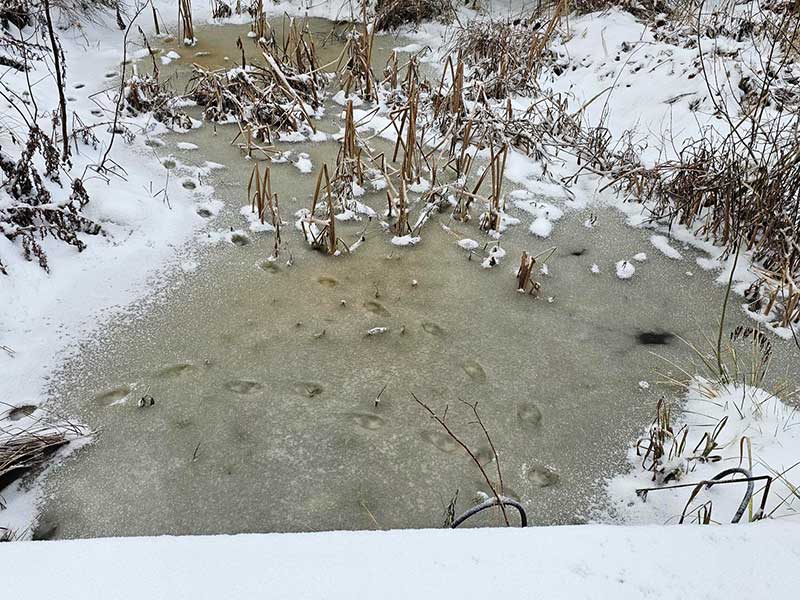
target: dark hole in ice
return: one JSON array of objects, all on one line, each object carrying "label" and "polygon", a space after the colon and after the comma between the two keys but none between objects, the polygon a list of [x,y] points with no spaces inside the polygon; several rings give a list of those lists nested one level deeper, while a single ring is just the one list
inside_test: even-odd
[{"label": "dark hole in ice", "polygon": [[75,90],[76,89],[81,89],[85,87],[85,84],[81,83],[78,83],[74,85]]},{"label": "dark hole in ice", "polygon": [[196,209],[196,213],[200,216],[204,218],[210,218],[213,214],[208,208],[204,208],[203,207]]},{"label": "dark hole in ice", "polygon": [[182,185],[185,189],[192,190],[196,189],[197,185],[194,181],[190,179],[187,179],[182,182]]},{"label": "dark hole in ice", "polygon": [[58,530],[58,523],[47,518],[42,518],[37,525],[32,534],[32,541],[42,541],[51,540],[56,537]]},{"label": "dark hole in ice", "polygon": [[577,257],[585,255],[587,251],[587,249],[585,248],[580,248],[582,249],[570,251],[570,255],[573,256]]},{"label": "dark hole in ice", "polygon": [[672,333],[661,331],[643,331],[638,333],[636,337],[639,344],[644,345],[667,345],[675,337]]}]

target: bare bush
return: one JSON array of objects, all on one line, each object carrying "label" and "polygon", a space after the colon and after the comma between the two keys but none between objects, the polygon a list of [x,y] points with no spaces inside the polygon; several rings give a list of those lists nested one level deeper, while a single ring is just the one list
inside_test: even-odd
[{"label": "bare bush", "polygon": [[[20,240],[25,257],[29,260],[37,259],[42,268],[49,270],[46,253],[40,242],[48,236],[73,246],[80,252],[87,246],[79,237],[80,232],[95,235],[102,231],[99,225],[80,214],[82,209],[90,200],[80,177],[72,181],[72,192],[65,202],[60,203],[54,202],[42,176],[34,164],[35,155],[41,155],[45,164],[45,178],[60,185],[58,170],[60,165],[59,151],[40,129],[34,127],[30,130],[28,141],[19,159],[15,161],[0,151],[0,168],[5,176],[2,188],[11,198],[10,205],[0,208],[0,232],[11,241]],[[0,260],[0,272],[7,274],[4,265]]]}]

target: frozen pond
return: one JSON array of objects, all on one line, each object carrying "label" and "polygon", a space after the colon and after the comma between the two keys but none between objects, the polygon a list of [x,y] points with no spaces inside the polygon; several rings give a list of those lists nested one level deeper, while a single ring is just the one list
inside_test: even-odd
[{"label": "frozen pond", "polygon": [[[98,434],[96,441],[48,478],[48,496],[38,536],[61,538],[128,535],[297,531],[441,526],[445,507],[458,489],[458,513],[470,506],[485,487],[477,468],[409,396],[411,391],[440,412],[449,404],[448,421],[495,474],[487,443],[460,399],[476,402],[500,456],[506,495],[521,499],[533,524],[562,524],[586,521],[601,496],[603,478],[624,467],[624,449],[650,418],[662,389],[657,372],[675,371],[652,352],[684,365],[693,358],[679,336],[697,343],[716,330],[724,293],[695,263],[693,251],[682,249],[684,261],[668,260],[649,244],[650,231],[628,229],[615,211],[594,208],[595,228],[584,227],[590,211],[568,211],[546,241],[529,234],[530,215],[512,210],[523,222],[503,235],[504,261],[489,271],[455,243],[461,237],[487,241],[475,223],[453,223],[448,214],[436,214],[424,228],[419,246],[397,248],[375,219],[337,225],[348,242],[364,234],[367,241],[351,256],[329,257],[312,250],[294,228],[294,212],[310,206],[316,175],[323,161],[334,164],[338,145],[332,141],[313,145],[283,144],[280,149],[309,153],[315,171],[306,176],[290,163],[272,165],[272,183],[280,199],[287,247],[274,264],[266,261],[273,248],[272,233],[248,233],[242,244],[223,242],[199,250],[196,270],[176,273],[174,284],[156,303],[137,307],[64,367],[53,390],[63,409],[84,419]],[[168,136],[161,152],[184,164],[222,163],[227,167],[206,177],[225,206],[208,231],[247,230],[240,213],[252,164],[229,144],[233,128],[206,126],[189,134]],[[522,250],[538,254],[554,246],[539,299],[517,293],[514,275]],[[613,274],[616,261],[646,252],[632,279],[623,282]],[[788,345],[776,343],[775,365],[799,364]],[[338,109],[331,105],[320,129],[334,133],[341,125]],[[386,198],[374,192],[364,200],[379,212]],[[153,406],[136,406],[145,395],[154,399]],[[386,334],[368,336],[368,329],[386,327]],[[180,150],[181,141],[198,145],[198,150]],[[733,309],[730,326],[744,319]],[[470,524],[495,524],[489,516]],[[227,28],[212,29],[222,40]]]}]

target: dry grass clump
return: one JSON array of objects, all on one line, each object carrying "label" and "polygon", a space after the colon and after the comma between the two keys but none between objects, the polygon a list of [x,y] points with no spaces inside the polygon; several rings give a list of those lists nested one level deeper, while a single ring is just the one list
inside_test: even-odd
[{"label": "dry grass clump", "polygon": [[377,30],[382,31],[394,30],[406,25],[418,25],[424,21],[436,20],[445,23],[451,23],[455,16],[455,8],[453,0],[377,0],[375,8],[376,16],[375,22]]},{"label": "dry grass clump", "polygon": [[7,29],[11,26],[21,29],[32,23],[32,16],[28,0],[5,0],[0,7],[0,28]]},{"label": "dry grass clump", "polygon": [[127,80],[122,95],[124,108],[128,114],[134,116],[147,113],[152,113],[154,119],[172,128],[187,129],[192,128],[191,119],[183,112],[175,109],[175,94],[160,80],[158,71],[156,68],[152,74],[134,75]]},{"label": "dry grass clump", "polygon": [[233,13],[231,6],[221,0],[212,0],[211,7],[211,15],[213,19],[223,19],[231,17]]},{"label": "dry grass clump", "polygon": [[318,176],[312,202],[311,210],[302,215],[297,224],[310,245],[315,249],[331,255],[335,255],[340,252],[340,246],[349,252],[347,244],[338,237],[336,230],[337,199],[333,191],[327,165],[323,164]]},{"label": "dry grass clump", "polygon": [[319,68],[313,42],[307,29],[292,25],[287,39],[280,45],[273,36],[258,41],[265,61],[263,65],[245,65],[233,69],[207,70],[196,64],[190,85],[190,97],[205,109],[204,118],[214,122],[236,122],[258,140],[271,142],[273,132],[299,132],[305,129],[317,131],[310,115],[321,107],[328,78]]},{"label": "dry grass clump", "polygon": [[29,426],[23,427],[0,426],[0,490],[17,481],[26,474],[37,471],[42,468],[57,450],[77,439],[85,437],[86,433],[83,427],[69,422],[62,422],[57,425],[53,425],[40,420]]},{"label": "dry grass clump", "polygon": [[372,56],[375,33],[374,23],[369,23],[365,20],[360,30],[354,29],[347,35],[346,44],[337,67],[340,86],[348,98],[351,93],[356,93],[368,101],[375,100],[377,93],[377,85],[375,76],[372,69]]},{"label": "dry grass clump", "polygon": [[[457,31],[453,40],[451,50],[462,56],[464,61],[471,71],[473,81],[481,82],[482,91],[490,98],[505,98],[510,95],[535,95],[538,91],[537,74],[528,63],[528,54],[531,47],[539,44],[540,32],[529,20],[503,21],[471,21]],[[467,88],[468,95],[474,97],[478,91],[473,88]]]},{"label": "dry grass clump", "polygon": [[614,8],[623,10],[643,19],[655,16],[661,14],[669,14],[682,3],[672,1],[662,0],[573,0],[570,4],[573,11],[580,15],[608,10]]},{"label": "dry grass clump", "polygon": [[358,142],[352,101],[348,101],[345,110],[345,122],[344,131],[336,162],[336,167],[332,183],[332,188],[337,201],[337,206],[342,209],[350,209],[354,199],[354,186],[363,186],[365,169],[362,159],[362,148]]},{"label": "dry grass clump", "polygon": [[642,202],[650,201],[655,217],[686,226],[702,237],[724,246],[730,254],[740,246],[750,251],[762,270],[763,295],[751,289],[751,308],[777,319],[777,323],[784,327],[800,322],[800,289],[796,283],[800,274],[800,250],[797,237],[800,226],[798,203],[800,196],[800,141],[793,135],[778,135],[746,142],[733,136],[719,140],[710,136],[687,145],[676,159],[648,169],[642,167],[626,169],[617,181],[629,197]]},{"label": "dry grass clump", "polygon": [[461,58],[470,70],[471,85],[466,90],[472,99],[481,93],[490,98],[504,99],[514,95],[535,96],[539,90],[537,78],[541,68],[551,57],[546,45],[556,31],[561,18],[566,14],[568,5],[567,0],[560,0],[550,9],[537,11],[524,18],[485,21],[477,19],[472,20],[457,29],[449,46],[450,51]]}]

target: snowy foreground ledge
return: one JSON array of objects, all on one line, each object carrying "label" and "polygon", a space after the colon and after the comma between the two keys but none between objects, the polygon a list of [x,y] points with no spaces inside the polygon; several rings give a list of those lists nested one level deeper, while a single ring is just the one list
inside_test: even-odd
[{"label": "snowy foreground ledge", "polygon": [[668,598],[791,598],[800,590],[800,523],[763,522],[751,525],[727,526],[616,526],[594,525],[516,529],[438,530],[101,539],[54,542],[19,542],[0,545],[0,579],[3,599],[60,598],[191,599],[267,598],[271,599],[438,598],[611,598],[615,599]]}]

